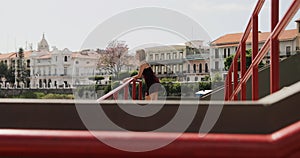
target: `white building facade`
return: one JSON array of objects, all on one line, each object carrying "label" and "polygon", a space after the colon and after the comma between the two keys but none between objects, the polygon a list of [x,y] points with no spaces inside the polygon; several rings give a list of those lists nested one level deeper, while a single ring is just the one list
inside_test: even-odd
[{"label": "white building facade", "polygon": [[[235,54],[240,40],[242,36],[242,33],[235,33],[231,34],[227,34],[211,42],[210,47],[211,45],[210,52],[210,65],[212,66],[211,71],[212,69],[212,76],[213,76],[219,72],[223,80],[225,79],[227,74],[227,70],[225,70],[225,67],[224,62],[227,57],[233,54],[234,55]],[[297,22],[297,29],[287,30],[283,31],[281,35],[279,37],[279,43],[280,59],[282,60],[285,58],[300,52],[300,22],[298,19]],[[270,34],[270,32],[260,32],[259,35],[259,50],[263,45],[265,41],[266,41]],[[252,49],[251,40],[251,34],[246,43],[246,50]],[[270,61],[270,57],[269,52],[264,59],[263,62],[268,65]]]},{"label": "white building facade", "polygon": [[[209,75],[209,47],[203,46],[203,42],[200,40],[196,40],[190,41],[184,44],[172,45],[160,46],[144,48],[146,55],[146,60],[151,66],[153,70],[159,78],[172,78],[182,82],[193,82],[204,81]],[[136,52],[139,53],[139,50]]]},{"label": "white building facade", "polygon": [[30,81],[30,88],[71,88],[77,85],[84,85],[93,83],[93,81],[89,80],[89,77],[95,76],[97,72],[97,67],[99,60],[100,55],[96,52],[91,50],[86,50],[78,52],[72,52],[67,49],[59,50],[55,48],[51,51],[49,51],[49,46],[43,35],[43,38],[39,44],[38,51],[33,51],[30,57],[31,59],[30,70],[31,68]]}]

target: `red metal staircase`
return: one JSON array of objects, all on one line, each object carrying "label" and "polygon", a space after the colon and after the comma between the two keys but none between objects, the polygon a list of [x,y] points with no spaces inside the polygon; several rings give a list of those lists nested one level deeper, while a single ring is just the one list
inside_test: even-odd
[{"label": "red metal staircase", "polygon": [[[259,93],[258,80],[258,65],[262,60],[269,50],[271,59],[270,66],[270,92],[273,93],[279,90],[279,44],[278,37],[292,19],[299,9],[300,5],[300,0],[293,0],[292,3],[281,20],[279,22],[279,0],[271,0],[271,33],[270,35],[260,50],[258,52],[258,16],[262,7],[263,7],[265,0],[259,0],[252,14],[251,18],[243,35],[238,48],[235,56],[231,65],[226,79],[225,100],[238,100],[239,97],[241,101],[242,100],[246,100],[246,83],[248,79],[252,76],[252,100],[258,100]],[[252,32],[252,63],[246,71],[246,41],[250,34]],[[240,79],[238,72],[239,68],[238,61],[239,60],[241,61],[240,68]]]}]

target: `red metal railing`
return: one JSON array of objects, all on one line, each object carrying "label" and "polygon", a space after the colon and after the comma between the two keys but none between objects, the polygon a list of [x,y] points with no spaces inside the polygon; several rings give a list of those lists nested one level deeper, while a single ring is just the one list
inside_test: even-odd
[{"label": "red metal railing", "polygon": [[[246,100],[246,83],[252,75],[252,100],[259,100],[258,74],[258,65],[262,60],[270,49],[270,57],[271,61],[270,66],[270,92],[273,93],[279,90],[279,43],[278,38],[280,34],[298,11],[300,6],[300,0],[294,0],[286,12],[280,22],[279,19],[279,0],[271,0],[271,31],[270,35],[260,50],[258,52],[258,43],[259,45],[258,36],[258,16],[264,4],[265,0],[259,0],[256,6],[249,22],[240,42],[235,56],[229,69],[228,74],[226,78],[225,85],[225,100],[238,100],[238,95],[240,94],[240,100]],[[246,71],[246,42],[250,34],[252,32],[252,63]],[[238,68],[239,68],[238,61],[240,59],[240,77],[239,79]]]},{"label": "red metal railing", "polygon": [[132,87],[132,94],[131,96],[133,100],[135,100],[137,99],[136,96],[137,92],[136,87],[138,82],[138,99],[140,100],[142,100],[142,81],[140,80],[135,80],[134,78],[130,78],[130,79],[118,87],[114,89],[108,93],[101,97],[97,100],[98,102],[104,100],[106,100],[110,98],[114,98],[116,101],[119,97],[119,94],[122,90],[123,92],[123,98],[124,100],[128,100],[129,96],[129,86],[131,83]]},{"label": "red metal railing", "polygon": [[144,146],[164,140],[174,139],[173,133],[134,132],[100,131],[94,131],[93,134],[89,131],[45,130],[10,130],[0,129],[0,157],[30,157],[34,158],[70,157],[74,158],[77,157],[131,157],[176,157],[217,157],[230,158],[237,157],[250,158],[266,157],[295,158],[300,156],[300,121],[272,134],[210,134],[200,137],[198,133],[184,133],[173,142],[163,148],[147,152],[126,152],[108,146],[104,143],[100,142],[95,136],[100,137],[109,142],[117,142],[132,148],[136,145]]}]

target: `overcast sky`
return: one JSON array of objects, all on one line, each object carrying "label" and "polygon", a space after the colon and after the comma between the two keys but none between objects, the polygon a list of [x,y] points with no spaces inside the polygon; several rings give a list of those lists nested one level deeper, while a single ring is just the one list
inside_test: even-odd
[{"label": "overcast sky", "polygon": [[[91,32],[98,26],[106,20],[115,15],[125,11],[139,7],[159,7],[168,8],[179,12],[189,17],[201,25],[207,32],[213,40],[225,34],[229,33],[242,32],[245,28],[255,4],[258,0],[74,0],[0,0],[0,52],[3,53],[14,51],[19,47],[25,48],[25,43],[32,43],[35,50],[37,46],[37,43],[41,38],[44,32],[51,47],[55,46],[60,49],[67,48],[73,51],[82,50],[82,44]],[[260,16],[260,24],[259,29],[262,31],[269,31],[270,27],[269,12],[269,0],[266,0],[266,5],[264,7]],[[127,40],[129,47],[137,47],[134,40],[134,35],[126,34],[123,39]],[[282,15],[292,0],[280,0],[281,4],[280,11]],[[170,36],[163,41],[169,40],[169,43],[179,43],[184,42],[179,38],[171,38]],[[300,18],[299,10],[293,20]],[[287,28],[295,28],[294,21]],[[151,30],[143,30],[144,33],[152,34]],[[191,28],[191,32],[196,31]]]}]

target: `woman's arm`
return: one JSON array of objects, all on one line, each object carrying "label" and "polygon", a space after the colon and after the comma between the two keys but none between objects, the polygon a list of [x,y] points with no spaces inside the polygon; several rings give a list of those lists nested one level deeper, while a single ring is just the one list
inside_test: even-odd
[{"label": "woman's arm", "polygon": [[140,67],[139,71],[137,75],[133,76],[133,78],[137,79],[142,77],[142,72],[143,74],[144,69],[149,67],[149,64],[145,63],[146,64],[142,64]]}]

